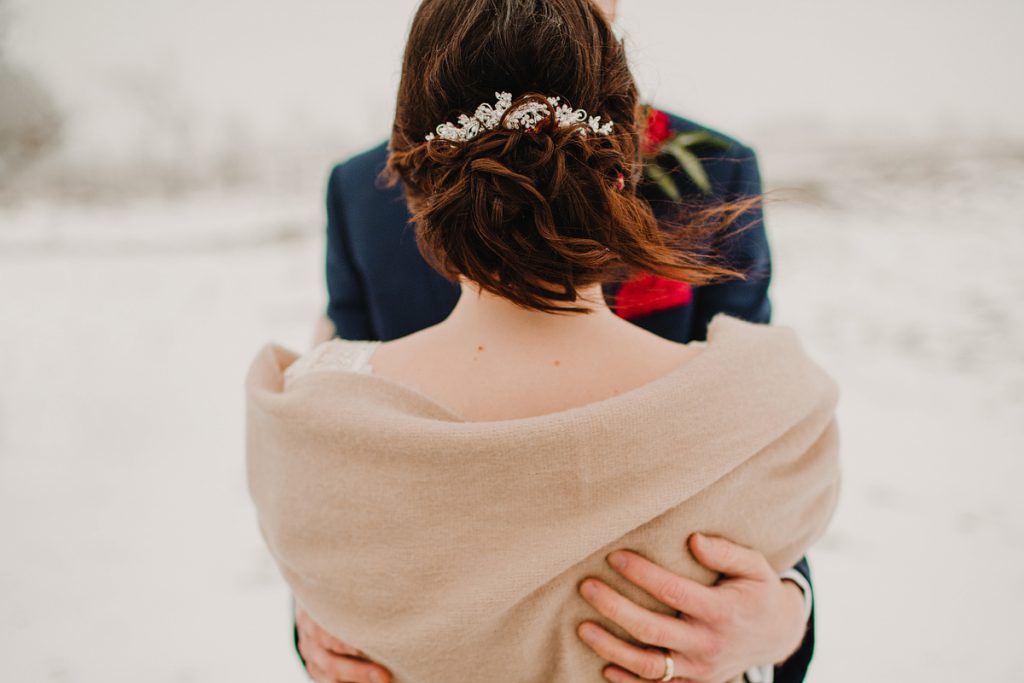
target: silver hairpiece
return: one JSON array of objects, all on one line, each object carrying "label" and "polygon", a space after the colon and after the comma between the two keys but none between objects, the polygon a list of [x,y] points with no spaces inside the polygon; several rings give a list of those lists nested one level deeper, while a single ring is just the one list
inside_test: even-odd
[{"label": "silver hairpiece", "polygon": [[[504,127],[511,130],[532,130],[541,121],[553,115],[559,127],[564,128],[584,122],[588,125],[580,129],[580,135],[586,135],[588,131],[600,135],[610,135],[614,125],[612,121],[601,124],[601,116],[591,116],[583,109],[573,110],[568,104],[560,104],[560,97],[548,97],[547,104],[534,100],[525,102],[511,111],[505,119]],[[472,139],[485,130],[492,130],[500,125],[503,115],[511,108],[512,96],[507,92],[498,92],[496,105],[480,104],[472,117],[463,114],[459,116],[457,124],[447,122],[437,126],[436,131],[426,135],[425,140],[431,141],[437,138],[455,142],[464,142]]]}]

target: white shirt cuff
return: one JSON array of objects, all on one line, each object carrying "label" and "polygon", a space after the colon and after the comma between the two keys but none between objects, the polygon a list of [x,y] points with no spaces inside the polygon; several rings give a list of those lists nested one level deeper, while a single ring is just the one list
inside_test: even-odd
[{"label": "white shirt cuff", "polygon": [[786,570],[780,575],[780,579],[792,581],[801,589],[804,599],[804,622],[809,621],[813,606],[813,600],[812,587],[806,578],[797,570],[791,568]]},{"label": "white shirt cuff", "polygon": [[[804,622],[806,623],[810,618],[813,605],[813,593],[811,585],[801,573],[791,568],[783,572],[780,576],[780,580],[790,580],[800,588],[804,598]],[[774,665],[762,665],[749,668],[744,675],[746,683],[774,683]]]},{"label": "white shirt cuff", "polygon": [[744,679],[747,683],[773,683],[774,679],[774,667],[772,664],[753,667],[745,672]]}]

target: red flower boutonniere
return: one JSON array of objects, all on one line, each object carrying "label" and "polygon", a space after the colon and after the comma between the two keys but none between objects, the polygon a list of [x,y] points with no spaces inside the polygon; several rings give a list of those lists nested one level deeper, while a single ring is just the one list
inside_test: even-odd
[{"label": "red flower boutonniere", "polygon": [[700,159],[692,149],[705,144],[726,149],[728,142],[709,132],[702,130],[679,132],[672,130],[668,114],[645,104],[644,108],[646,125],[641,140],[641,155],[644,165],[644,173],[672,200],[681,200],[681,194],[671,174],[677,170],[682,170],[699,189],[706,194],[712,191],[711,183]]},{"label": "red flower boutonniere", "polygon": [[669,118],[665,112],[649,107],[646,122],[646,126],[641,143],[641,154],[646,157],[655,156],[666,142],[673,136]]},{"label": "red flower boutonniere", "polygon": [[629,320],[667,309],[679,307],[691,304],[693,297],[692,287],[687,283],[656,275],[640,272],[622,284],[615,297],[614,311],[619,317]]}]

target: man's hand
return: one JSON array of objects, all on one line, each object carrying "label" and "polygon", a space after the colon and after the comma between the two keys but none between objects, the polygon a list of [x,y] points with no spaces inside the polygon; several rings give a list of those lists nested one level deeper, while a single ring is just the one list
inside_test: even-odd
[{"label": "man's hand", "polygon": [[362,652],[327,633],[296,603],[295,608],[295,619],[298,632],[298,645],[300,653],[305,661],[308,673],[316,683],[390,683],[390,674],[386,669],[367,660]]},{"label": "man's hand", "polygon": [[[674,662],[674,676],[693,683],[723,683],[755,666],[783,662],[799,648],[805,632],[802,592],[793,582],[780,580],[762,554],[723,539],[695,534],[689,538],[690,549],[701,564],[724,575],[712,588],[675,574],[630,551],[618,550],[608,556],[609,563],[616,571],[666,605],[679,611],[675,618],[640,607],[597,579],[587,578],[579,587],[585,599],[601,614],[617,624],[641,643],[668,649]],[[576,632],[598,655],[614,664],[604,669],[604,676],[615,683],[633,683],[662,678],[666,672],[665,652],[659,649],[638,647],[619,639],[593,622],[583,622]],[[596,589],[588,597],[587,587]]]}]

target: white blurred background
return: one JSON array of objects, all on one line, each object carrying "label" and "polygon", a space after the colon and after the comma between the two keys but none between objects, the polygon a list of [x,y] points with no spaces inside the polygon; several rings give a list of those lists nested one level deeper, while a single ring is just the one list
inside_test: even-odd
[{"label": "white blurred background", "polygon": [[[287,592],[263,548],[243,483],[241,380],[252,353],[268,338],[302,349],[323,306],[323,187],[331,164],[384,138],[389,129],[402,46],[415,1],[259,0],[0,0],[0,539],[0,681],[302,681],[290,643]],[[1024,313],[1024,46],[1024,3],[1014,0],[697,2],[622,0],[620,22],[647,100],[732,134],[757,148],[772,201],[766,217],[774,251],[776,322],[796,326],[811,350],[840,380],[846,476],[842,504],[830,533],[811,554],[818,608],[818,646],[811,682],[1024,680],[1017,658],[1024,593]]]}]

